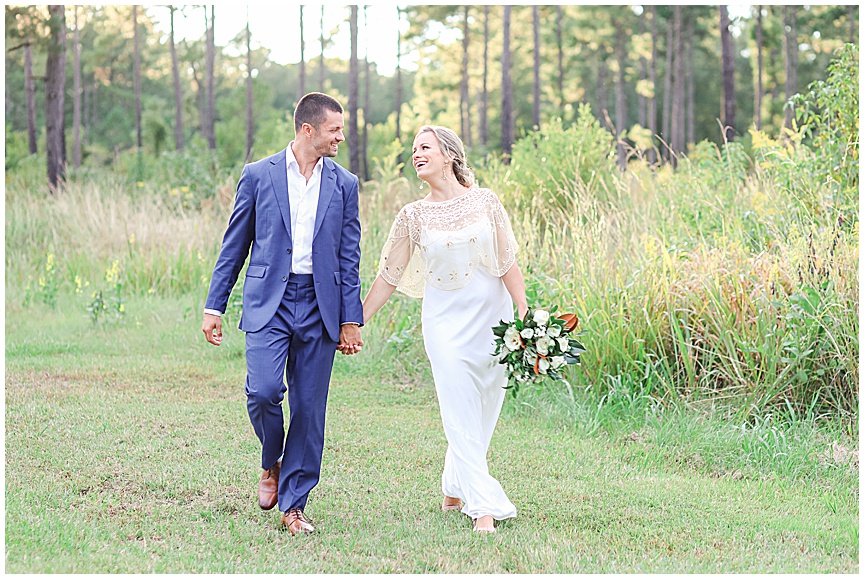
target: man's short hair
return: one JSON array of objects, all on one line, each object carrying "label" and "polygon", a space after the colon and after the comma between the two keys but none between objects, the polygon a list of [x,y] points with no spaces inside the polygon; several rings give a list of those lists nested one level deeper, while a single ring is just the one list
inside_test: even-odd
[{"label": "man's short hair", "polygon": [[342,114],[344,113],[343,108],[339,102],[331,96],[318,92],[313,92],[307,94],[301,98],[294,112],[294,124],[296,133],[300,131],[304,123],[310,124],[317,130],[326,119],[326,111],[330,111]]}]

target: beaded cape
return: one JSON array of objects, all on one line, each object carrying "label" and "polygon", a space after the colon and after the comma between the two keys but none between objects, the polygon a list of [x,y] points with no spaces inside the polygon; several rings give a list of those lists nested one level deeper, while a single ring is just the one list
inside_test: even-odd
[{"label": "beaded cape", "polygon": [[503,276],[515,262],[517,246],[507,212],[494,192],[485,188],[473,187],[468,192],[453,199],[441,202],[418,200],[404,206],[395,219],[381,253],[378,273],[386,281],[408,296],[422,299],[426,283],[438,289],[447,291],[463,288],[469,284],[478,268],[483,267],[491,274],[498,277]]}]

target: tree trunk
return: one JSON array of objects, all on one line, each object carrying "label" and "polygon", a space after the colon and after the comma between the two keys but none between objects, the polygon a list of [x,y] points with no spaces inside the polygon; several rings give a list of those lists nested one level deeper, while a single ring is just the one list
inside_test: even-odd
[{"label": "tree trunk", "polygon": [[46,98],[46,148],[47,176],[51,193],[56,192],[65,175],[64,95],[66,63],[66,40],[65,5],[48,5],[49,17],[48,24],[50,32],[45,78]]},{"label": "tree trunk", "polygon": [[85,144],[89,144],[89,138],[91,127],[91,107],[90,103],[91,85],[89,79],[84,85],[83,92],[83,134],[82,139]]},{"label": "tree trunk", "polygon": [[735,113],[734,72],[734,42],[729,28],[730,24],[727,6],[719,5],[722,66],[723,104],[721,118],[724,134],[724,140],[732,141],[734,137]]},{"label": "tree trunk", "polygon": [[[646,127],[647,123],[647,97],[639,91],[638,98],[638,117],[637,122],[642,127]],[[647,70],[648,66],[646,58],[640,54],[639,61],[639,82],[644,85],[647,77]],[[639,32],[640,38],[645,32],[645,22],[646,14],[643,6],[643,10],[639,17]]]},{"label": "tree trunk", "polygon": [[170,30],[169,43],[172,62],[172,70],[175,106],[175,125],[174,129],[175,137],[175,150],[182,150],[184,145],[183,140],[182,109],[182,97],[178,59],[177,55],[174,32],[174,16],[175,8],[169,5],[170,15]]},{"label": "tree trunk", "polygon": [[754,93],[754,119],[756,130],[761,130],[762,126],[762,117],[761,113],[763,88],[763,57],[762,53],[763,35],[762,6],[760,5],[756,7],[756,19],[757,23],[756,32],[756,46],[757,56],[756,87]]},{"label": "tree trunk", "polygon": [[616,125],[615,130],[617,138],[617,160],[619,168],[623,171],[626,167],[627,163],[627,157],[625,145],[622,136],[625,130],[627,114],[625,77],[626,65],[626,30],[620,21],[616,20],[612,23],[615,29],[616,44],[615,49],[618,68],[616,80]]},{"label": "tree trunk", "polygon": [[470,41],[469,18],[469,14],[470,6],[466,5],[464,11],[462,48],[463,52],[462,65],[462,79],[460,85],[460,103],[461,137],[469,148],[473,145],[471,131],[470,99],[468,70],[469,66],[469,45]]},{"label": "tree trunk", "polygon": [[98,126],[101,120],[98,107],[99,101],[99,90],[100,82],[96,79],[94,74],[91,95],[91,103],[90,108],[91,112],[90,119],[90,127],[95,128]]},{"label": "tree trunk", "polygon": [[247,163],[251,160],[254,142],[253,92],[252,67],[251,34],[249,22],[248,5],[247,6],[246,39],[247,56],[246,63],[246,154],[245,159]]},{"label": "tree trunk", "polygon": [[[798,44],[797,37],[796,10],[796,6],[784,6],[784,19],[786,30],[786,73],[785,96],[787,103],[797,91]],[[794,109],[791,104],[787,104],[786,109],[785,120],[784,127],[792,128],[795,116]]]},{"label": "tree trunk", "polygon": [[304,5],[299,5],[299,28],[300,50],[299,75],[297,99],[300,100],[305,94],[306,69],[305,54],[304,24],[303,20],[304,16]]},{"label": "tree trunk", "polygon": [[540,94],[540,61],[541,55],[539,7],[535,4],[532,8],[533,34],[533,108],[532,124],[535,130],[540,128],[541,121],[540,118],[541,109]]},{"label": "tree trunk", "polygon": [[368,163],[368,129],[369,125],[370,95],[370,70],[368,56],[368,36],[369,32],[368,23],[367,7],[365,4],[363,8],[364,20],[364,91],[363,114],[363,122],[361,146],[361,161],[364,181],[368,181],[370,177]]},{"label": "tree trunk", "polygon": [[197,88],[197,102],[199,113],[199,127],[202,138],[206,141],[208,141],[207,130],[207,118],[206,91],[205,80],[200,78],[198,69],[196,64],[193,60],[190,64],[193,80]]},{"label": "tree trunk", "polygon": [[695,143],[695,71],[694,38],[694,17],[692,14],[687,18],[685,40],[686,48],[686,69],[685,73],[687,97],[686,100],[686,118],[687,136],[685,142],[687,144]]},{"label": "tree trunk", "polygon": [[608,66],[606,60],[605,47],[600,45],[597,55],[598,59],[597,68],[597,85],[596,89],[597,107],[597,115],[603,127],[609,128],[607,119],[608,115],[608,95],[607,86]]},{"label": "tree trunk", "polygon": [[673,64],[674,42],[674,20],[671,22],[667,20],[666,25],[665,68],[662,119],[662,128],[661,132],[663,144],[661,146],[662,156],[668,161],[672,160],[671,149],[672,140],[671,133],[671,115],[672,93]]},{"label": "tree trunk", "polygon": [[319,92],[324,92],[324,88],[326,75],[324,51],[325,49],[324,24],[325,7],[322,3],[320,17],[320,50],[319,75]]},{"label": "tree trunk", "polygon": [[559,100],[558,106],[560,111],[563,113],[565,101],[564,100],[564,74],[563,57],[564,53],[563,46],[563,10],[560,4],[556,8],[557,15],[556,22],[557,61],[558,69],[558,73],[557,84]]},{"label": "tree trunk", "polygon": [[[656,101],[657,89],[656,82],[657,60],[657,42],[658,38],[657,31],[657,21],[656,6],[650,6],[651,16],[651,30],[652,46],[651,61],[649,69],[649,81],[651,85],[652,95],[648,100],[648,126],[653,140],[657,136]],[[653,163],[657,161],[655,148],[651,148],[648,153],[649,162]]]},{"label": "tree trunk", "polygon": [[32,52],[29,37],[25,39],[24,52],[25,92],[28,140],[30,154],[38,153],[35,108],[35,84],[32,69]]},{"label": "tree trunk", "polygon": [[214,84],[215,62],[215,5],[211,5],[209,23],[207,36],[206,71],[206,80],[207,86],[206,90],[207,128],[207,135],[208,145],[211,150],[216,150],[215,121],[215,101]]},{"label": "tree trunk", "polygon": [[139,38],[137,20],[137,6],[133,4],[132,8],[133,30],[133,80],[135,96],[135,107],[136,146],[140,154],[142,147],[142,134],[141,117],[142,117],[141,102],[140,54]]},{"label": "tree trunk", "polygon": [[[401,52],[401,33],[398,29],[401,24],[402,9],[397,6],[397,46],[396,57],[397,55],[396,76],[396,104],[395,133],[396,141],[401,144],[401,118],[402,96]],[[401,164],[401,151],[398,158]]]},{"label": "tree trunk", "polygon": [[489,6],[484,4],[484,38],[483,61],[482,84],[482,89],[479,130],[481,143],[484,147],[488,145],[488,59],[489,33]]},{"label": "tree trunk", "polygon": [[80,168],[81,160],[81,96],[82,91],[81,86],[81,51],[78,16],[78,6],[73,7],[74,21],[73,58],[73,133],[74,137],[73,152],[73,164],[76,169]]},{"label": "tree trunk", "polygon": [[502,68],[502,86],[501,131],[501,145],[504,156],[504,162],[509,164],[509,159],[512,152],[513,136],[512,93],[512,87],[510,75],[510,24],[512,7],[506,4],[503,8],[503,38],[501,64]]},{"label": "tree trunk", "polygon": [[683,11],[681,5],[674,5],[674,67],[673,90],[671,117],[671,130],[673,159],[673,165],[677,166],[677,156],[684,151],[684,113],[684,97],[685,91],[684,74],[683,33],[682,29],[683,21]]},{"label": "tree trunk", "polygon": [[347,138],[348,142],[350,171],[356,175],[360,176],[360,167],[358,121],[358,37],[358,5],[350,5],[350,53],[348,103],[349,113]]}]

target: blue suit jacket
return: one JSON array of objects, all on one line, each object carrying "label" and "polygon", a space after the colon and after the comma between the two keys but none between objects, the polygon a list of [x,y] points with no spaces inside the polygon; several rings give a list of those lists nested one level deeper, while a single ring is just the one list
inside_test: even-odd
[{"label": "blue suit jacket", "polygon": [[[273,317],[281,301],[289,279],[293,250],[287,180],[286,155],[284,151],[245,166],[238,184],[234,207],[212,277],[205,307],[224,312],[232,289],[252,247],[243,290],[243,310],[239,327],[244,332],[257,332]],[[360,252],[360,225],[358,211],[358,178],[325,156],[323,165],[312,247],[313,274],[316,297],[326,331],[333,341],[338,341],[341,324],[352,322],[363,325],[359,272]]]}]

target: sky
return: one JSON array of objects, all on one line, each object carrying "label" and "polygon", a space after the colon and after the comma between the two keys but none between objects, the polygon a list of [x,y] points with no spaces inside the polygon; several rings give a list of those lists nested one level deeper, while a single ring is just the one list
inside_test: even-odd
[{"label": "sky", "polygon": [[[299,4],[288,2],[279,4],[265,3],[238,4],[232,3],[215,4],[215,43],[223,47],[245,27],[248,10],[253,49],[262,45],[271,50],[271,60],[279,64],[298,63],[300,59],[299,18]],[[391,76],[396,67],[397,30],[407,31],[408,23],[405,17],[398,28],[396,3],[375,2],[367,7],[369,34],[364,33],[363,12],[361,7],[358,18],[358,53],[361,60],[367,47],[369,60],[376,63],[380,75]],[[320,55],[320,25],[322,4],[305,4],[304,13],[304,29],[305,55],[307,62]],[[203,37],[205,29],[203,9],[187,5],[185,17],[175,12],[175,39]],[[325,58],[350,59],[350,32],[346,23],[332,39],[332,44],[325,51]],[[325,38],[350,15],[346,4],[328,3],[324,5]],[[157,29],[166,33],[170,30],[168,8],[151,4],[146,10],[157,23]],[[417,69],[411,56],[402,55],[402,68]]]},{"label": "sky", "polygon": [[[300,61],[300,42],[298,28],[300,5],[294,2],[272,3],[254,2],[249,5],[223,2],[216,4],[215,23],[215,43],[223,47],[244,28],[248,12],[253,48],[263,46],[271,50],[271,60],[279,64],[294,64]],[[364,32],[363,10],[358,15],[358,55],[362,59],[366,50],[370,61],[376,63],[379,74],[390,76],[395,72],[397,37],[398,31],[406,32],[409,25],[405,16],[399,23],[396,3],[373,0],[367,9],[369,35]],[[323,4],[325,37],[339,26],[339,31],[331,40],[331,44],[325,51],[325,58],[340,58],[346,60],[350,59],[350,34],[348,25],[338,26],[350,16],[347,4],[331,2]],[[320,55],[321,3],[304,5],[304,29],[305,55],[307,62]],[[175,14],[175,35],[178,40],[185,38],[202,38],[205,30],[203,10],[198,6],[185,6],[186,16]],[[166,6],[150,5],[146,10],[157,23],[157,28],[166,34],[169,30],[169,12]],[[750,5],[729,5],[729,11],[732,18],[749,14]],[[401,65],[403,69],[416,70],[416,54],[403,54]]]}]

